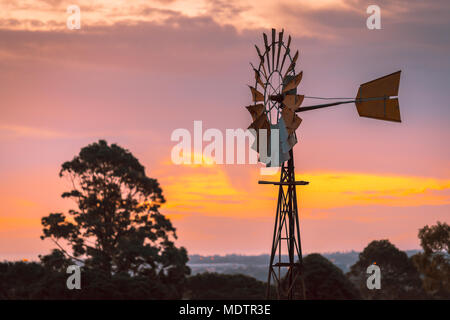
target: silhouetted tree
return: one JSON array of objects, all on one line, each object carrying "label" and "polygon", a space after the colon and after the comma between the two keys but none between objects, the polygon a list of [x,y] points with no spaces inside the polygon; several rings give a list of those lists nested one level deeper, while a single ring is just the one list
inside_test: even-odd
[{"label": "silhouetted tree", "polygon": [[35,289],[37,283],[41,281],[47,274],[46,270],[39,263],[33,262],[28,263],[20,261],[21,262],[0,262],[0,300],[7,299],[28,299],[32,298],[34,289]]},{"label": "silhouetted tree", "polygon": [[68,290],[66,286],[67,274],[62,271],[55,271],[47,268],[43,265],[35,262],[5,262],[0,264],[0,300],[7,299],[156,299],[179,298],[180,293],[176,291],[176,287],[168,286],[160,281],[150,281],[146,276],[132,276],[123,273],[108,276],[103,272],[92,269],[84,269],[81,280],[82,290]]},{"label": "silhouetted tree", "polygon": [[[299,276],[295,283],[295,299],[303,299],[303,283],[305,287],[304,293],[307,300],[331,300],[354,299],[359,299],[360,297],[358,290],[354,286],[348,279],[340,269],[322,255],[315,253],[306,256],[303,260],[303,282]],[[286,282],[285,277],[282,282]]]},{"label": "silhouetted tree", "polygon": [[190,269],[185,265],[188,260],[186,249],[175,247],[172,238],[176,238],[175,229],[167,218],[158,211],[160,205],[165,202],[158,180],[146,176],[145,169],[129,151],[115,144],[109,145],[105,141],[101,140],[81,149],[80,153],[70,161],[64,163],[59,176],[68,178],[72,187],[70,191],[63,193],[61,197],[74,199],[78,208],[69,210],[68,214],[60,213],[52,213],[42,219],[43,231],[42,239],[49,238],[58,246],[51,254],[41,257],[42,264],[55,270],[62,270],[70,263],[77,261],[86,269],[95,270],[102,273],[104,277],[110,278],[114,275],[144,277],[148,280],[162,283],[168,286],[176,286],[171,292],[180,297],[181,288]]},{"label": "silhouetted tree", "polygon": [[228,274],[210,273],[206,272],[188,278],[187,292],[185,297],[189,299],[202,299],[211,300],[234,299],[264,299],[266,284],[249,276],[238,274],[232,275]]},{"label": "silhouetted tree", "polygon": [[424,279],[422,279],[424,289],[431,297],[439,299],[450,299],[450,258],[449,254],[450,240],[450,226],[446,223],[437,222],[437,224],[430,227],[427,225],[419,230],[418,236],[420,240],[423,252],[417,254],[412,257],[413,261]]},{"label": "silhouetted tree", "polygon": [[[359,255],[359,259],[350,269],[348,276],[352,281],[358,287],[363,298],[370,299],[420,299],[425,297],[418,272],[411,260],[405,252],[401,251],[387,240],[380,240],[378,241],[372,241]],[[371,290],[367,288],[367,277],[368,279],[367,268],[374,263],[380,267],[381,275],[381,289],[373,289]]]}]

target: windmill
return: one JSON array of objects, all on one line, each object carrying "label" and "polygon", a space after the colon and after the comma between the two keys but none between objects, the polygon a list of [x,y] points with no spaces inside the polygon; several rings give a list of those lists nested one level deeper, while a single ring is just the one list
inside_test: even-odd
[{"label": "windmill", "polygon": [[[246,107],[252,117],[253,121],[249,127],[256,132],[256,142],[252,146],[260,155],[260,161],[265,163],[269,167],[281,167],[280,181],[259,181],[259,184],[269,184],[278,186],[278,197],[269,267],[267,289],[267,298],[271,297],[271,282],[273,281],[278,299],[282,298],[293,299],[297,298],[297,291],[295,285],[298,278],[302,281],[303,299],[305,295],[305,288],[302,275],[303,267],[296,186],[304,186],[310,183],[305,181],[296,181],[294,167],[293,148],[298,141],[296,131],[303,120],[296,114],[303,112],[345,104],[355,103],[359,116],[388,121],[401,122],[398,98],[398,93],[401,71],[361,84],[354,99],[342,98],[329,98],[313,97],[297,94],[297,89],[302,79],[303,73],[295,70],[299,54],[298,50],[292,55],[290,35],[285,43],[284,38],[284,29],[276,35],[276,30],[272,29],[271,43],[263,32],[264,46],[262,50],[255,44],[259,60],[258,68],[251,64],[255,79],[255,85],[250,87],[253,104]],[[278,130],[279,143],[278,156],[278,161],[269,161],[260,154],[267,154],[259,142],[260,131],[265,131],[268,137],[274,129]],[[332,100],[340,101],[301,107],[304,98]],[[282,256],[287,253],[289,261],[283,261]],[[288,269],[283,279],[281,269]]]}]

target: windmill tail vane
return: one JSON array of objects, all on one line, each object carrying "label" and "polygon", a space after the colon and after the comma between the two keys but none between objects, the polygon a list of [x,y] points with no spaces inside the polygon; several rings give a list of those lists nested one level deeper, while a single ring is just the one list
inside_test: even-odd
[{"label": "windmill tail vane", "polygon": [[[361,84],[355,98],[333,98],[313,97],[297,94],[297,89],[303,78],[303,71],[296,72],[296,66],[299,56],[298,49],[292,56],[291,41],[290,35],[286,43],[283,39],[284,29],[276,35],[276,30],[272,29],[270,41],[267,35],[263,32],[263,51],[255,44],[259,63],[257,67],[250,63],[253,71],[255,81],[254,86],[249,86],[253,104],[246,106],[252,118],[252,123],[248,127],[255,136],[255,141],[252,148],[260,154],[260,161],[264,163],[269,167],[281,167],[280,180],[276,182],[270,181],[259,181],[260,184],[270,184],[278,187],[278,198],[267,285],[267,298],[273,298],[273,288],[278,299],[294,299],[298,297],[305,297],[305,287],[303,280],[302,248],[301,243],[296,187],[309,185],[308,181],[296,181],[294,166],[293,148],[298,142],[296,132],[302,121],[298,113],[345,104],[355,103],[359,116],[382,120],[401,122],[398,97],[399,84],[401,71]],[[278,136],[278,155],[275,159],[266,157],[268,145],[259,141],[260,131],[265,132],[267,138],[272,130],[278,130],[278,135],[274,134],[272,138],[276,140]],[[341,101],[301,107],[305,98],[336,100]],[[287,253],[288,261],[284,260]],[[296,288],[300,282],[301,288]]]},{"label": "windmill tail vane", "polygon": [[398,93],[401,71],[396,72],[363,84],[359,88],[357,95],[355,99],[311,106],[300,107],[295,110],[297,112],[303,112],[342,104],[355,103],[359,116],[388,121],[401,122],[400,112],[399,108]]}]

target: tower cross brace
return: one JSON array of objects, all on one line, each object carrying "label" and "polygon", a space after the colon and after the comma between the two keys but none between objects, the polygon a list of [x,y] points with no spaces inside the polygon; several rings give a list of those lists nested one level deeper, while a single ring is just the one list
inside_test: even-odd
[{"label": "tower cross brace", "polygon": [[[281,299],[292,299],[305,298],[302,271],[303,265],[298,210],[296,188],[297,185],[307,185],[309,182],[301,181],[295,181],[295,175],[293,153],[290,149],[290,159],[281,166],[280,182],[259,181],[260,184],[269,184],[278,185],[279,189],[277,206],[269,269],[266,295],[269,300],[272,296],[272,288],[271,283],[274,282],[276,298]],[[296,286],[296,282],[299,277],[302,284],[303,297],[299,296]],[[283,261],[284,250],[286,250],[289,261]],[[287,271],[284,280],[282,271],[287,267]]]}]

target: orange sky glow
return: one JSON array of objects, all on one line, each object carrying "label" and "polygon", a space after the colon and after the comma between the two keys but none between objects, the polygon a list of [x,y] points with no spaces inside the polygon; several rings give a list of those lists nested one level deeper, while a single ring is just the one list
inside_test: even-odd
[{"label": "orange sky glow", "polygon": [[[160,210],[172,220],[177,230],[177,244],[185,246],[190,254],[268,253],[272,237],[277,191],[275,187],[256,183],[261,179],[278,179],[259,176],[260,165],[174,165],[169,158],[174,143],[170,139],[171,132],[178,128],[192,129],[194,120],[202,120],[205,128],[246,128],[251,120],[244,107],[251,102],[247,86],[254,80],[249,63],[257,60],[253,45],[262,43],[261,34],[275,27],[293,35],[292,46],[301,50],[297,68],[305,72],[298,91],[311,96],[354,96],[359,84],[401,69],[400,100],[402,124],[359,118],[353,105],[305,114],[298,130],[299,142],[295,148],[296,179],[309,181],[311,185],[298,187],[302,241],[305,253],[362,250],[371,240],[389,239],[401,249],[419,249],[418,228],[441,221],[450,222],[450,148],[449,106],[450,42],[448,38],[450,8],[449,1],[407,2],[378,1],[382,11],[382,30],[368,30],[365,23],[368,1],[357,0],[323,1],[228,1],[212,0],[192,1],[170,0],[147,1],[105,0],[94,1],[34,0],[0,1],[0,182],[0,259],[33,259],[52,248],[52,243],[40,240],[40,219],[51,212],[68,211],[74,204],[59,197],[70,185],[58,176],[60,165],[74,156],[85,145],[103,139],[129,149],[146,168],[147,174],[160,182],[167,200]],[[81,7],[81,30],[68,30],[66,7],[75,3]]]}]

